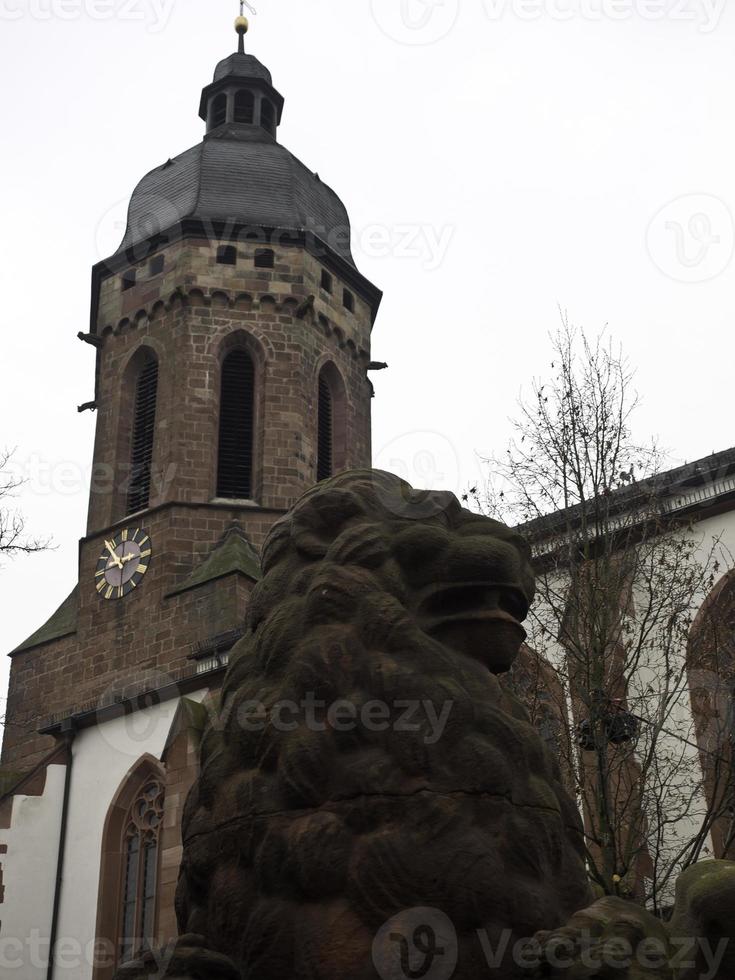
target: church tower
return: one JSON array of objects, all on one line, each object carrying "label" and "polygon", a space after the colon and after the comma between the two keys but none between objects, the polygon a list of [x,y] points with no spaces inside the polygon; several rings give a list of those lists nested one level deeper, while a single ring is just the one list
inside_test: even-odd
[{"label": "church tower", "polygon": [[[357,269],[351,253],[349,216],[337,195],[278,141],[284,103],[266,67],[243,49],[247,20],[239,17],[239,50],[219,63],[198,107],[206,131],[200,144],[157,165],[133,191],[124,239],[115,253],[92,269],[91,325],[79,338],[96,348],[95,397],[97,424],[87,529],[80,542],[78,582],[66,600],[44,625],[13,652],[0,781],[0,938],[16,942],[23,980],[110,980],[117,966],[146,944],[162,944],[175,935],[174,896],[181,854],[180,825],[187,792],[197,773],[197,744],[241,629],[252,589],[260,576],[259,551],[270,527],[308,487],[342,469],[370,465],[370,334],[382,294]],[[73,940],[81,958],[70,969],[32,957],[27,939],[34,934],[54,948],[55,939]]]},{"label": "church tower", "polygon": [[198,112],[207,127],[202,143],[157,165],[133,190],[125,236],[116,253],[93,268],[90,330],[79,337],[96,347],[96,439],[87,531],[80,544],[79,585],[48,623],[14,652],[3,764],[24,767],[40,760],[53,743],[37,729],[52,731],[58,722],[124,697],[149,682],[177,681],[197,661],[200,670],[236,636],[257,569],[257,553],[270,526],[311,485],[338,470],[370,464],[370,332],[382,294],[357,271],[351,252],[349,216],[336,194],[277,140],[284,103],[266,67],[244,50],[245,18],[238,19],[239,51],[220,62],[202,95]]}]

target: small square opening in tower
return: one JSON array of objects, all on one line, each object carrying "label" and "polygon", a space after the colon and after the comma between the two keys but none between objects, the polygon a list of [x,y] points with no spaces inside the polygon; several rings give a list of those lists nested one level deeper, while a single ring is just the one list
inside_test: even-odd
[{"label": "small square opening in tower", "polygon": [[269,249],[256,249],[255,253],[254,262],[255,268],[264,269],[270,269],[274,268],[275,260],[275,256],[273,250]]},{"label": "small square opening in tower", "polygon": [[219,246],[217,250],[217,263],[227,265],[236,265],[237,259],[237,251],[235,246],[227,245]]},{"label": "small square opening in tower", "polygon": [[164,266],[164,255],[159,255],[151,258],[149,265],[149,274],[151,278],[159,275],[163,272]]},{"label": "small square opening in tower", "polygon": [[122,291],[126,291],[133,287],[136,283],[137,271],[134,269],[130,269],[123,273],[121,279],[122,287]]},{"label": "small square opening in tower", "polygon": [[350,312],[354,312],[354,296],[350,291],[345,289],[343,293],[343,304],[344,308]]},{"label": "small square opening in tower", "polygon": [[323,269],[322,268],[321,275],[320,287],[328,293],[332,293],[333,287],[333,279],[330,273]]}]

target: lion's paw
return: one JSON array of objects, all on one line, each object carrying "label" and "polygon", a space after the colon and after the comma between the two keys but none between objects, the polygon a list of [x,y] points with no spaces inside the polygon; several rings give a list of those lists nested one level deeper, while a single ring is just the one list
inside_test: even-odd
[{"label": "lion's paw", "polygon": [[539,961],[524,973],[529,979],[552,978],[559,980],[672,980],[671,955],[668,936],[662,923],[644,909],[622,899],[607,897],[574,915],[567,925],[556,930],[538,933],[535,938]]},{"label": "lion's paw", "polygon": [[241,973],[229,958],[209,949],[203,937],[190,935],[181,937],[176,943],[166,948],[147,952],[138,959],[130,962],[121,967],[116,974],[114,980],[180,980],[241,980]]}]

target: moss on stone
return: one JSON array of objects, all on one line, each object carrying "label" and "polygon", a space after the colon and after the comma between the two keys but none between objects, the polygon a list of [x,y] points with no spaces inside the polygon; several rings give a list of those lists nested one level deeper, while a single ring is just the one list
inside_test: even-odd
[{"label": "moss on stone", "polygon": [[239,526],[232,526],[222,541],[201,565],[197,567],[187,579],[171,591],[170,595],[179,594],[234,573],[240,573],[255,582],[261,579],[260,557]]}]

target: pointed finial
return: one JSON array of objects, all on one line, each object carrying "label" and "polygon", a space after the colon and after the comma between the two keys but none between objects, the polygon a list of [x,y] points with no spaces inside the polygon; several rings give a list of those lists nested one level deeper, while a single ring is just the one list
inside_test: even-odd
[{"label": "pointed finial", "polygon": [[244,37],[249,28],[249,22],[244,12],[246,7],[254,14],[258,13],[253,6],[246,0],[239,0],[240,4],[240,14],[235,21],[235,29],[239,37],[238,54],[244,54]]}]

